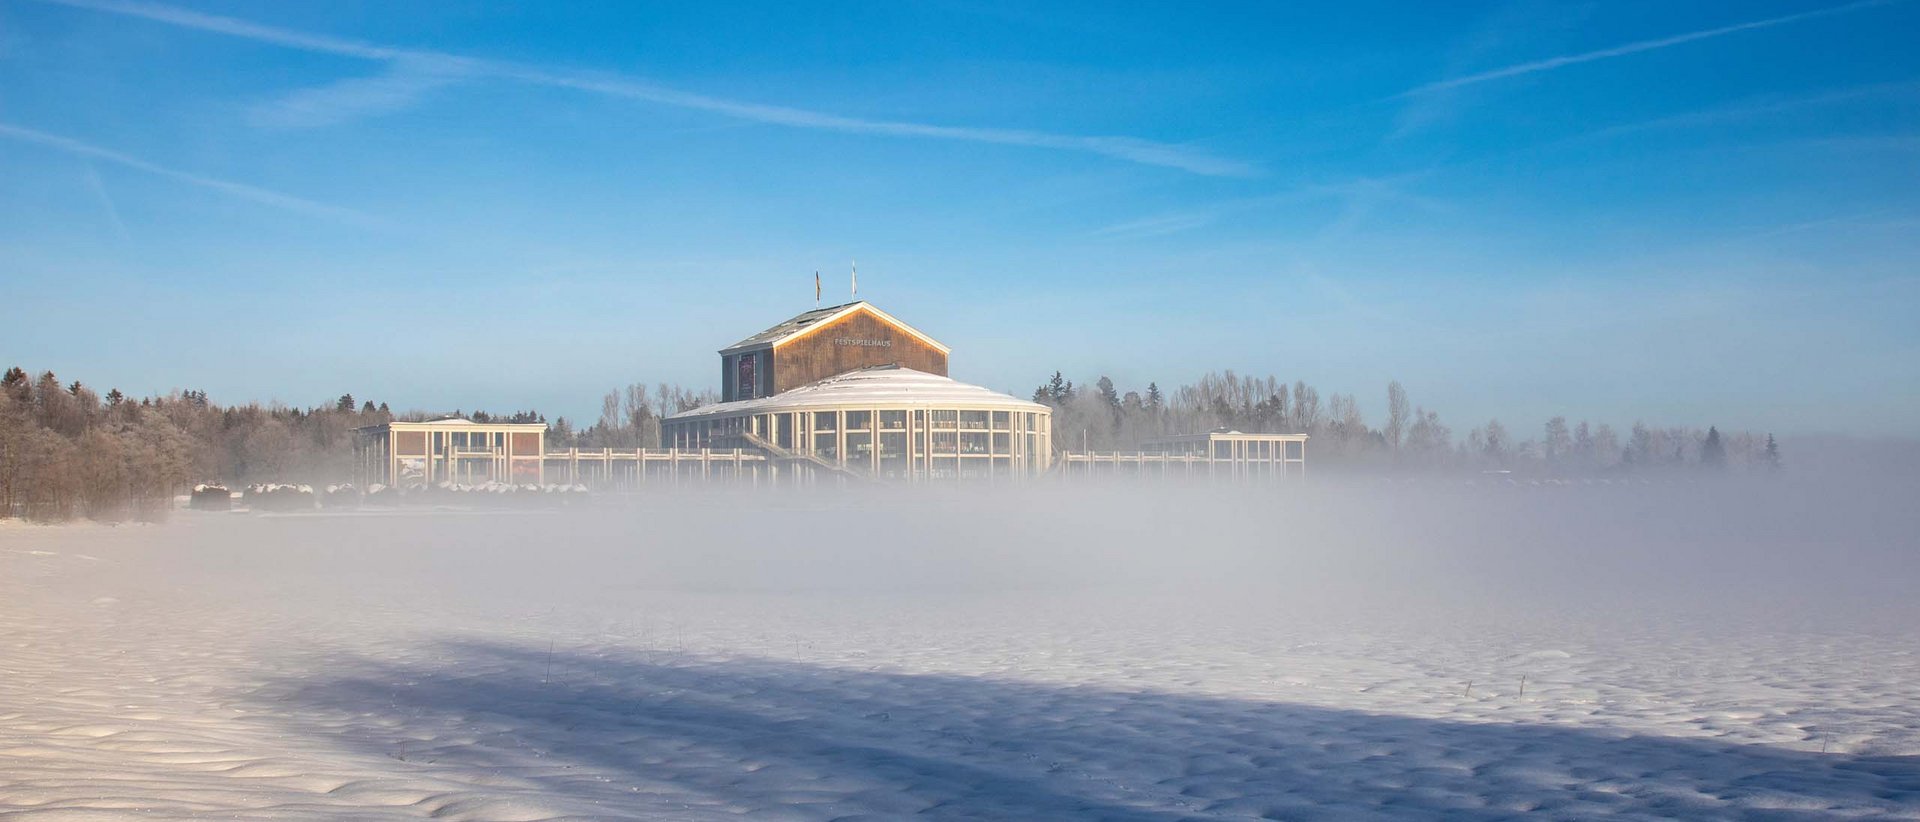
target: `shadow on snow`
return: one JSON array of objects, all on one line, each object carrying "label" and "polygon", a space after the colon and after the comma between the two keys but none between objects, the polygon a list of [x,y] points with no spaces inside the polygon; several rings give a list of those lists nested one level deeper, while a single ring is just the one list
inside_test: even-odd
[{"label": "shadow on snow", "polygon": [[940,817],[1151,820],[1192,818],[1511,817],[1528,811],[1564,817],[1637,816],[1815,818],[1841,811],[1869,815],[1920,815],[1920,764],[1915,757],[1868,757],[1560,726],[1444,721],[1252,700],[1016,682],[968,676],[887,673],[754,659],[715,659],[626,653],[559,653],[495,643],[459,642],[440,647],[431,665],[347,660],[324,679],[276,682],[259,692],[300,734],[361,753],[392,758],[395,769],[449,782],[480,773],[523,794],[591,804],[609,815],[697,817],[767,809],[784,817],[823,818],[920,813]]}]

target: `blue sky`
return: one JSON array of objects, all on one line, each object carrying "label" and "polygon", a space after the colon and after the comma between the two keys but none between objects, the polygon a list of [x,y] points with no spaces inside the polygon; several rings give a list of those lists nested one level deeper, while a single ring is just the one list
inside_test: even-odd
[{"label": "blue sky", "polygon": [[954,376],[1023,395],[1052,372],[1169,386],[1224,367],[1355,393],[1376,421],[1391,378],[1461,431],[1494,416],[1527,433],[1550,415],[1779,431],[1920,434],[1920,2],[1225,4],[876,3],[863,5],[0,2],[0,359],[135,393],[201,387],[220,399],[320,403],[347,391],[406,409],[525,409],[592,418],[603,391],[632,381],[713,384],[719,347],[813,305],[813,271],[842,299],[850,260],[859,260],[861,294],[954,347]]}]

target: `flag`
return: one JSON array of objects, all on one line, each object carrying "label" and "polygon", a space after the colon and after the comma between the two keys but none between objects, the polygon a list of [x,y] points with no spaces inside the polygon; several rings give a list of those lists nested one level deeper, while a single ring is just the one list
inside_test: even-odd
[{"label": "flag", "polygon": [[857,298],[857,261],[852,261],[851,290],[852,296]]},{"label": "flag", "polygon": [[820,275],[817,270],[815,276],[816,284],[816,304],[820,303],[822,291]]}]

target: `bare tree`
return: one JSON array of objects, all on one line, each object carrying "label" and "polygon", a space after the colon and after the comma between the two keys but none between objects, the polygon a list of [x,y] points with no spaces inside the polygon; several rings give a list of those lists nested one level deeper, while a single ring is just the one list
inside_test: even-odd
[{"label": "bare tree", "polygon": [[1401,449],[1409,418],[1409,402],[1405,389],[1396,381],[1391,381],[1387,388],[1387,396],[1388,416],[1382,432],[1391,450],[1397,454]]}]

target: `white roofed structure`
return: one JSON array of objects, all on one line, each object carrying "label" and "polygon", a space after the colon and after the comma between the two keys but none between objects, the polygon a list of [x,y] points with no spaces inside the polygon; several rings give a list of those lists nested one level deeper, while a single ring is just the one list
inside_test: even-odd
[{"label": "white roofed structure", "polygon": [[769,397],[707,405],[674,415],[669,420],[693,419],[707,416],[776,411],[802,407],[863,407],[877,404],[921,408],[973,406],[1047,413],[1048,406],[942,376],[922,372],[900,366],[887,365],[867,368],[830,377]]},{"label": "white roofed structure", "polygon": [[663,438],[668,446],[683,449],[755,447],[789,459],[876,478],[912,481],[956,479],[1014,479],[1044,472],[1051,463],[1051,408],[1042,404],[897,365],[881,365],[841,373],[770,396],[724,402],[683,412],[663,419]]}]

